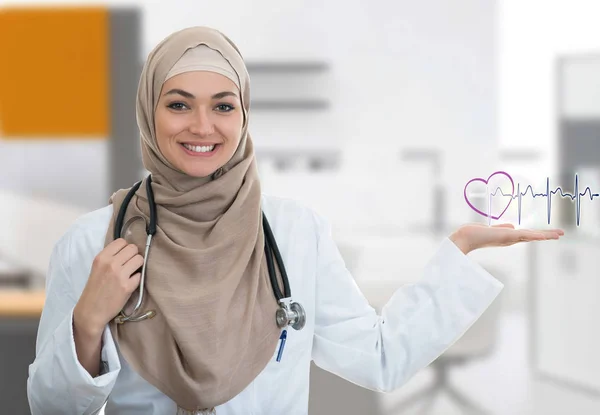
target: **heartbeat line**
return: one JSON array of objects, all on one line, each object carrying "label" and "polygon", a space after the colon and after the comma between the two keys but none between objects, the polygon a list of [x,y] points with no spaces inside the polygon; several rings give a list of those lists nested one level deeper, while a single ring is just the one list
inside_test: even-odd
[{"label": "heartbeat line", "polygon": [[[484,195],[489,195],[487,215],[483,212],[477,209],[469,202],[466,191],[469,184],[473,181],[483,181],[486,185],[486,190],[490,178],[495,175],[502,174],[509,178],[514,190],[514,183],[509,175],[504,172],[496,172],[491,175],[487,181],[479,178],[469,181],[465,187],[465,198],[471,208],[480,214],[489,218],[489,223],[492,219],[499,219],[514,199],[518,199],[518,223],[521,224],[521,215],[522,197],[527,195],[529,191],[533,198],[540,197],[547,197],[547,223],[550,224],[551,216],[552,196],[560,193],[561,198],[569,198],[576,203],[576,225],[580,226],[581,208],[581,197],[588,195],[591,202],[596,197],[600,197],[600,193],[592,193],[590,187],[586,187],[582,194],[579,190],[579,181],[578,174],[575,174],[575,189],[573,194],[564,192],[560,186],[550,192],[550,181],[548,176],[546,180],[546,193],[534,193],[532,186],[528,185],[523,193],[520,190],[520,183],[517,184],[516,194],[504,193],[499,186],[491,193],[486,192]],[[491,203],[492,199],[499,191],[503,197],[510,197],[510,200],[502,213],[498,216],[492,216],[491,211]],[[483,195],[480,193],[475,193],[471,195]]]}]

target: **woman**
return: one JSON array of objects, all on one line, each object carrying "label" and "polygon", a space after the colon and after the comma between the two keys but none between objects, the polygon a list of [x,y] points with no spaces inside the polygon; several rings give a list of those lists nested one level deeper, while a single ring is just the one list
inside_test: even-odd
[{"label": "woman", "polygon": [[[559,238],[560,230],[539,232],[473,225],[464,226],[443,241],[418,284],[398,290],[378,316],[354,283],[333,241],[327,220],[296,202],[261,194],[249,125],[249,78],[241,55],[233,42],[216,30],[198,27],[176,32],[161,42],[149,55],[141,76],[136,102],[144,166],[151,173],[128,199],[129,189],[116,192],[108,206],[81,217],[58,242],[52,255],[47,280],[47,299],[39,327],[36,358],[29,370],[28,391],[32,414],[85,414],[97,412],[106,402],[106,414],[145,414],[207,413],[228,414],[293,414],[307,412],[310,362],[366,388],[385,392],[399,387],[448,348],[477,319],[499,293],[503,285],[464,255],[483,246],[511,245],[517,242]],[[277,325],[278,299],[287,294],[284,283],[286,272],[293,297],[305,310],[306,321],[292,318],[295,327]],[[156,202],[156,230],[150,250],[146,252],[147,230],[151,230],[151,194]],[[137,321],[129,318],[141,292],[144,296]],[[146,257],[147,261],[143,288],[141,271]],[[284,261],[274,267],[277,251]]]}]

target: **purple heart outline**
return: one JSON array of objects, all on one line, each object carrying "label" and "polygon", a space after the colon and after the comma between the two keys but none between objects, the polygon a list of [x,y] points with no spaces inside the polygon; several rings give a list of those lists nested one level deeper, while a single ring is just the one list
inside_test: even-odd
[{"label": "purple heart outline", "polygon": [[473,178],[465,185],[464,190],[464,197],[468,205],[476,212],[480,214],[485,217],[490,217],[487,213],[481,211],[471,204],[467,196],[467,188],[469,184],[475,181],[479,181],[484,183],[487,185],[490,179],[494,176],[499,174],[504,175],[510,180],[512,187],[511,198],[506,206],[502,212],[497,216],[491,216],[492,219],[498,220],[506,211],[510,205],[513,199],[514,191],[514,182],[511,176],[507,173],[503,171],[498,171],[493,173],[489,176],[487,180],[480,178]]}]

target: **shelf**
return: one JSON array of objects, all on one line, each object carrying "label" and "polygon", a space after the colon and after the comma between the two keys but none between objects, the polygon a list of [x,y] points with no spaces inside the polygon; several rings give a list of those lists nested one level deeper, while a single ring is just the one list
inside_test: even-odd
[{"label": "shelf", "polygon": [[342,153],[341,149],[331,148],[269,148],[257,146],[255,152],[258,156],[271,158],[282,157],[289,157],[298,158],[307,157],[330,158],[336,158],[341,157]]},{"label": "shelf", "polygon": [[37,318],[41,315],[45,301],[45,291],[41,290],[36,291],[22,290],[9,290],[5,289],[0,291],[0,317],[4,318],[9,317],[32,317]]},{"label": "shelf", "polygon": [[288,100],[259,100],[255,101],[251,101],[251,110],[291,111],[295,110],[310,111],[328,109],[330,105],[328,101],[320,100],[294,100],[296,101]]},{"label": "shelf", "polygon": [[293,149],[257,148],[256,153],[257,160],[261,163],[270,160],[279,171],[296,168],[292,166],[303,165],[310,170],[315,171],[329,170],[338,168],[341,162],[341,151],[336,149]]},{"label": "shelf", "polygon": [[329,65],[324,62],[317,62],[304,61],[300,62],[247,62],[246,66],[249,73],[256,73],[260,72],[265,73],[286,73],[309,72],[323,72],[329,70]]},{"label": "shelf", "polygon": [[540,161],[543,155],[540,151],[533,149],[501,149],[499,156],[500,160],[505,161],[528,161],[526,162]]}]

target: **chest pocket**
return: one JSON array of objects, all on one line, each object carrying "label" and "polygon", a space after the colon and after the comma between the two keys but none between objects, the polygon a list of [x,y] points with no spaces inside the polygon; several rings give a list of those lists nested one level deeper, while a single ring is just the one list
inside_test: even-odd
[{"label": "chest pocket", "polygon": [[[306,359],[310,360],[312,344],[311,346],[310,336],[307,336],[308,331],[305,326],[304,330],[297,331],[290,327],[286,328],[286,337],[282,348],[282,342],[281,338],[278,342],[271,360],[270,364],[277,365],[292,366],[297,364],[306,358]],[[280,360],[278,362],[277,360],[281,350]]]}]

